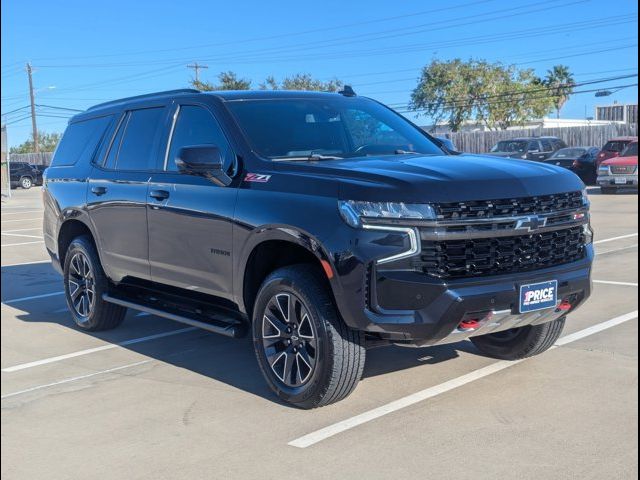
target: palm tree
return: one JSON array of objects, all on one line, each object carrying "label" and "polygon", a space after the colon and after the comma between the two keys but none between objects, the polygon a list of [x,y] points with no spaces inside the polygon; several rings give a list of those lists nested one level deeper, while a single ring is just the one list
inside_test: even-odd
[{"label": "palm tree", "polygon": [[554,106],[556,110],[557,118],[560,118],[560,111],[563,106],[568,100],[573,91],[575,84],[574,78],[568,67],[564,65],[555,65],[552,69],[547,71],[547,75],[543,81],[545,86],[549,87],[549,91],[552,97]]}]

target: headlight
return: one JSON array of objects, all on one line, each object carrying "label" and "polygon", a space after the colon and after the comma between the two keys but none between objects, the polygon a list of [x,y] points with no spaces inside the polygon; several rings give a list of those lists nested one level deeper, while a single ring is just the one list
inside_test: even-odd
[{"label": "headlight", "polygon": [[607,166],[600,166],[598,170],[600,174],[601,173],[604,174],[608,174],[609,172],[609,167]]},{"label": "headlight", "polygon": [[590,201],[588,197],[587,187],[582,190],[582,200],[583,206],[589,207],[590,205]]},{"label": "headlight", "polygon": [[372,220],[435,220],[437,217],[434,207],[428,204],[421,204],[398,202],[374,202],[345,200],[347,201],[339,201],[338,206],[341,215],[347,224],[355,228],[360,227],[363,219]]}]

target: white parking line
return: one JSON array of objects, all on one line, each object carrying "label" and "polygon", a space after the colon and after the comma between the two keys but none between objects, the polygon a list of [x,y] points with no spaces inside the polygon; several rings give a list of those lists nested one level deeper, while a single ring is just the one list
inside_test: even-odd
[{"label": "white parking line", "polygon": [[56,292],[55,292],[44,294],[24,297],[8,300],[2,302],[2,303],[7,304],[11,304],[26,301],[43,298],[64,294],[64,291],[58,291]]},{"label": "white parking line", "polygon": [[12,267],[26,265],[30,265],[46,263],[51,263],[51,261],[49,260],[41,260],[39,261],[25,262],[1,265],[2,268],[7,267]]},{"label": "white parking line", "polygon": [[27,238],[36,238],[43,239],[43,236],[30,235],[24,234],[11,233],[5,232],[1,232],[1,235],[18,237]]},{"label": "white parking line", "polygon": [[614,285],[623,286],[629,286],[638,287],[638,283],[625,282],[613,281],[597,280],[593,280],[593,283],[602,284]]},{"label": "white parking line", "polygon": [[599,244],[627,238],[636,237],[638,236],[638,232],[630,234],[614,237],[609,238],[596,241],[593,242],[595,246],[595,244]]},{"label": "white parking line", "polygon": [[27,369],[68,359],[103,351],[154,340],[184,333],[197,330],[197,327],[189,327],[178,329],[147,336],[132,339],[117,343],[103,345],[99,347],[92,348],[52,357],[4,368],[3,367],[2,372],[9,373]]},{"label": "white parking line", "polygon": [[6,220],[2,220],[1,223],[12,223],[25,221],[32,220],[38,220],[42,221],[42,217],[32,217],[30,218],[22,219]]},{"label": "white parking line", "polygon": [[[526,359],[514,361],[500,361],[438,385],[431,387],[376,408],[342,421],[336,423],[291,441],[288,445],[299,448],[306,448],[324,440],[368,422],[447,392],[516,365],[524,361]],[[552,349],[578,340],[637,318],[638,310],[631,312],[563,337],[558,340]]]},{"label": "white parking line", "polygon": [[628,246],[612,249],[607,250],[600,252],[596,252],[596,255],[603,255],[607,254],[614,253],[635,248],[637,248],[639,244],[633,244]]},{"label": "white parking line", "polygon": [[59,381],[33,387],[23,390],[2,395],[0,398],[4,399],[31,392],[38,390],[55,386],[88,378],[99,375],[106,374],[149,363],[153,360],[145,360],[138,362],[121,366],[84,375],[69,378]]},{"label": "white parking line", "polygon": [[17,243],[1,244],[0,247],[5,247],[16,246],[33,244],[37,244],[44,243],[44,240],[40,240],[42,241],[34,241]]},{"label": "white parking line", "polygon": [[19,229],[5,230],[1,232],[3,233],[10,233],[24,231],[29,231],[40,230],[42,229],[41,225],[40,227],[28,228]]},{"label": "white parking line", "polygon": [[29,211],[10,212],[2,212],[2,215],[13,215],[31,213],[43,213],[43,210],[27,210]]}]

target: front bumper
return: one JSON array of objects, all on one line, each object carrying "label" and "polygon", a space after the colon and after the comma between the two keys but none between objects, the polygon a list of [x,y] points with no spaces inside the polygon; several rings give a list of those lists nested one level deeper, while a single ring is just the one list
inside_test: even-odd
[{"label": "front bumper", "polygon": [[[597,184],[603,187],[616,187],[620,188],[629,187],[633,187],[638,188],[638,175],[636,172],[635,174],[623,175],[624,174],[608,175],[598,175],[597,180]],[[625,183],[617,183],[623,181]]]},{"label": "front bumper", "polygon": [[[584,259],[575,262],[540,270],[509,275],[501,275],[445,281],[421,273],[409,271],[392,271],[378,272],[372,269],[368,272],[367,283],[364,289],[365,307],[358,310],[358,302],[340,301],[340,308],[346,323],[354,328],[375,334],[380,338],[394,342],[420,346],[454,342],[472,336],[551,321],[566,315],[568,311],[557,308],[522,314],[518,313],[519,285],[558,280],[558,302],[568,300],[571,304],[570,312],[574,310],[588,298],[592,289],[590,277],[593,257],[593,246],[588,244]],[[459,328],[460,322],[471,317],[482,318],[480,328],[470,331]],[[404,306],[402,310],[385,308],[380,305]],[[353,292],[353,299],[358,293]]]}]

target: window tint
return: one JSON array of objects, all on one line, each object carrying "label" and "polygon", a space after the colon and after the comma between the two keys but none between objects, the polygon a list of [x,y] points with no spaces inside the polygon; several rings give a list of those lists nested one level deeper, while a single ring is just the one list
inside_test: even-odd
[{"label": "window tint", "polygon": [[528,147],[528,151],[539,151],[540,149],[540,147],[538,141],[530,141]]},{"label": "window tint", "polygon": [[120,147],[124,131],[126,130],[126,126],[128,122],[129,118],[129,112],[124,117],[119,123],[117,127],[118,129],[116,134],[109,147],[108,155],[104,164],[105,167],[111,169],[115,168],[115,164],[116,160]]},{"label": "window tint", "polygon": [[104,116],[70,124],[67,128],[56,150],[52,160],[52,166],[69,165],[73,165],[77,162],[84,163],[88,163],[91,159],[108,125],[113,116]]},{"label": "window tint", "polygon": [[[120,130],[124,130],[124,133],[117,152],[117,158],[115,164],[116,170],[151,170],[155,169],[155,160],[153,155],[156,139],[164,112],[164,108],[147,108],[149,109],[134,110],[129,112],[126,121],[126,125],[121,125]],[[117,143],[114,141],[111,151],[117,147]],[[109,158],[107,164],[110,164]],[[112,151],[109,155],[111,158]]]},{"label": "window tint", "polygon": [[548,152],[553,151],[554,149],[552,144],[551,141],[542,139],[541,142],[543,151]]},{"label": "window tint", "polygon": [[227,171],[233,163],[233,155],[229,145],[219,125],[210,112],[203,107],[188,105],[180,107],[178,115],[171,139],[171,143],[167,158],[167,163],[166,170],[171,171],[177,171],[175,160],[180,148],[187,146],[201,145],[205,144],[214,145],[218,147],[224,160],[224,170]]}]

